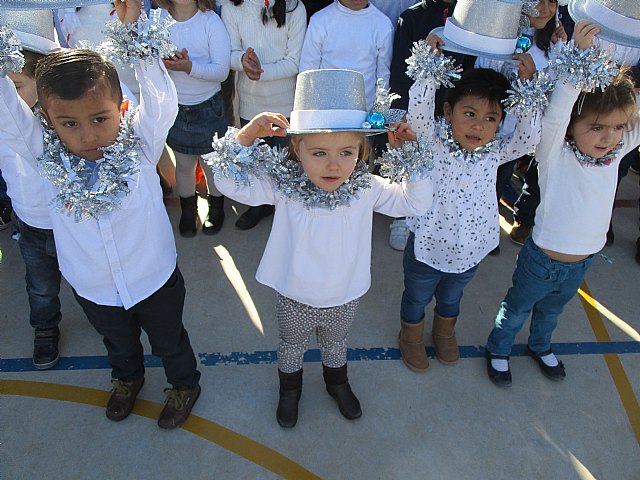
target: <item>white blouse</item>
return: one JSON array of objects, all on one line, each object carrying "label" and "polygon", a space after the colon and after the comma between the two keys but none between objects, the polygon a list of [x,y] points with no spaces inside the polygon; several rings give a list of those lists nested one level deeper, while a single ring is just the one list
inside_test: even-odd
[{"label": "white blouse", "polygon": [[415,236],[415,255],[418,260],[438,270],[449,273],[463,273],[476,265],[499,243],[499,225],[497,201],[495,187],[497,166],[531,152],[540,139],[540,126],[541,112],[518,115],[515,131],[497,139],[489,152],[484,154],[474,163],[463,161],[450,154],[449,148],[438,135],[434,118],[435,85],[432,79],[420,79],[411,88],[408,114],[409,122],[417,133],[433,140],[434,169],[431,174],[433,181],[433,201],[431,210],[424,215],[407,218],[407,224]]}]

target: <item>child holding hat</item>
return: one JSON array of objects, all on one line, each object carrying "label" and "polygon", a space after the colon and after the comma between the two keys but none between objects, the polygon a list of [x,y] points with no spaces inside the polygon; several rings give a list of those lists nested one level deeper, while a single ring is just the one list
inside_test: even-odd
[{"label": "child holding hat", "polygon": [[[383,133],[385,129],[372,129],[366,121],[367,115],[363,74],[349,70],[310,70],[298,76],[291,124],[279,113],[263,113],[256,116],[242,129],[214,142],[214,151],[209,157],[215,172],[216,185],[227,196],[248,205],[275,204],[275,215],[270,236],[256,276],[259,281],[277,291],[277,318],[279,327],[278,368],[280,383],[280,397],[276,417],[282,427],[293,427],[296,423],[302,386],[303,358],[312,334],[316,333],[321,352],[324,378],[328,392],[337,402],[341,413],[350,420],[361,416],[360,404],[348,383],[346,336],[355,316],[359,300],[371,286],[370,266],[373,211],[392,216],[417,215],[424,213],[431,204],[430,155],[425,145],[418,143],[387,152],[381,172],[389,171],[398,183],[390,184],[388,180],[370,174],[364,162],[367,158],[367,134]],[[282,152],[260,144],[260,137],[281,136],[291,134],[291,146]],[[397,128],[404,134],[412,131],[406,123]]]}]

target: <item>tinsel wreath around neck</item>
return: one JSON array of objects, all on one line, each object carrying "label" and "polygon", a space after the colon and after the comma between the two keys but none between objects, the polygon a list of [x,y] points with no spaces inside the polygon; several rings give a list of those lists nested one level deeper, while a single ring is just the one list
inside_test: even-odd
[{"label": "tinsel wreath around neck", "polygon": [[595,158],[585,154],[579,150],[573,140],[565,140],[565,148],[573,152],[580,164],[587,167],[602,167],[609,166],[615,159],[625,144],[622,142],[618,143],[608,154],[600,158]]},{"label": "tinsel wreath around neck", "polygon": [[141,151],[139,139],[134,135],[132,122],[136,109],[127,112],[122,121],[117,139],[112,145],[102,148],[104,152],[103,158],[96,161],[95,168],[87,161],[68,151],[54,130],[44,125],[43,154],[38,160],[41,174],[60,190],[52,202],[58,212],[74,217],[75,222],[98,218],[120,207],[122,201],[130,191],[130,184],[134,176],[139,170]]},{"label": "tinsel wreath around neck", "polygon": [[474,165],[484,157],[485,155],[493,150],[496,144],[496,140],[495,139],[486,144],[471,151],[465,149],[454,139],[452,129],[450,124],[444,117],[440,117],[437,121],[436,128],[436,132],[444,146],[448,149],[451,156],[458,161],[463,163],[468,166]]},{"label": "tinsel wreath around neck", "polygon": [[316,186],[305,173],[301,163],[280,156],[278,161],[273,163],[271,169],[268,173],[275,182],[277,191],[284,197],[289,200],[301,202],[306,209],[317,208],[333,210],[340,207],[350,206],[351,200],[359,197],[358,193],[363,192],[371,187],[371,181],[367,166],[363,161],[358,161],[350,177],[334,191],[328,192]]}]

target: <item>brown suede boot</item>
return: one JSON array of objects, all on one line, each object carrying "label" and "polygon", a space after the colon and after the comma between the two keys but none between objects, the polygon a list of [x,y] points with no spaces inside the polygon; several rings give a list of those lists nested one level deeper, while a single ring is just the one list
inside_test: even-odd
[{"label": "brown suede boot", "polygon": [[446,365],[455,365],[459,359],[459,352],[454,329],[456,323],[457,317],[443,317],[434,312],[434,317],[432,333],[436,354],[436,356],[440,362]]},{"label": "brown suede boot", "polygon": [[424,320],[416,324],[412,324],[401,321],[401,330],[399,334],[399,346],[403,362],[411,370],[417,372],[422,372],[426,371],[429,365],[424,343]]}]

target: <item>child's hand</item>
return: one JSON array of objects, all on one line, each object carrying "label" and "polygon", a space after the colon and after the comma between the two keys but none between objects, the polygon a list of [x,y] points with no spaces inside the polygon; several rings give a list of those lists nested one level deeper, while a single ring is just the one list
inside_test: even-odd
[{"label": "child's hand", "polygon": [[556,29],[552,35],[551,40],[553,44],[556,44],[559,40],[565,43],[568,41],[568,35],[567,35],[563,25],[559,22],[558,25]]},{"label": "child's hand", "polygon": [[284,129],[289,128],[289,123],[284,115],[277,113],[265,112],[255,116],[252,120],[239,131],[236,138],[241,145],[250,147],[257,138],[278,136],[283,137],[287,135]]},{"label": "child's hand", "polygon": [[261,75],[264,71],[261,67],[261,63],[255,51],[252,47],[249,47],[241,57],[241,62],[244,70],[249,79],[256,81],[260,79]]},{"label": "child's hand", "polygon": [[430,46],[432,50],[437,52],[438,55],[441,55],[442,53],[440,46],[445,44],[444,40],[440,37],[432,32],[430,32],[425,41]]},{"label": "child's hand", "polygon": [[513,55],[513,59],[517,60],[516,67],[518,71],[518,76],[520,80],[530,80],[533,76],[537,69],[534,61],[530,54],[526,53],[521,54],[517,54]]},{"label": "child's hand", "polygon": [[115,9],[118,17],[121,22],[126,25],[134,23],[138,20],[142,7],[140,0],[116,0],[114,3]]},{"label": "child's hand", "polygon": [[399,148],[403,142],[408,141],[417,141],[417,136],[415,132],[407,122],[401,122],[390,125],[391,129],[388,131],[388,135],[389,145],[393,148]]},{"label": "child's hand", "polygon": [[190,74],[192,67],[192,63],[190,60],[187,49],[183,48],[181,52],[177,52],[171,57],[163,59],[163,62],[167,69],[173,71],[181,71]]},{"label": "child's hand", "polygon": [[593,44],[594,36],[601,32],[600,28],[597,24],[584,20],[582,20],[575,24],[573,40],[575,45],[578,49],[583,50],[590,48]]}]

